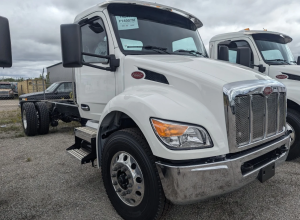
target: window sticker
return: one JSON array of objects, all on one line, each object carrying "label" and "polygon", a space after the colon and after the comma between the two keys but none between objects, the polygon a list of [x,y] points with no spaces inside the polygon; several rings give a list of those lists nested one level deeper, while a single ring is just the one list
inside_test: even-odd
[{"label": "window sticker", "polygon": [[137,29],[139,28],[138,23],[137,17],[118,16],[115,16],[116,18],[118,29],[119,30],[124,30]]},{"label": "window sticker", "polygon": [[[124,50],[130,50],[141,51],[143,46],[143,43],[140,41],[127,39],[121,38],[120,37],[122,45]],[[131,47],[132,45],[132,49]],[[135,47],[136,46],[138,47]]]}]

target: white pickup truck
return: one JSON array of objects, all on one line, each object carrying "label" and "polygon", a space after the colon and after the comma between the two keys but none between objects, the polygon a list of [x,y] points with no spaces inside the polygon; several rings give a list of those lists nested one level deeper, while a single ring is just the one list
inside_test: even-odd
[{"label": "white pickup truck", "polygon": [[65,117],[72,117],[67,113],[76,108],[79,113],[71,113],[88,120],[85,126],[75,129],[75,144],[66,150],[85,164],[96,161],[101,170],[102,177],[107,194],[112,204],[123,219],[159,219],[172,204],[188,204],[233,191],[257,179],[263,182],[274,176],[276,168],[286,160],[290,142],[290,136],[286,126],[286,88],[282,83],[248,69],[222,62],[209,59],[198,30],[203,25],[198,18],[184,11],[171,7],[149,2],[135,1],[107,1],[90,8],[76,16],[74,23],[61,26],[62,57],[64,67],[74,68],[74,104],[63,101],[52,102],[28,101],[21,101],[22,121],[27,135],[46,134],[50,119],[52,125],[62,112]]},{"label": "white pickup truck", "polygon": [[291,135],[291,145],[289,154],[287,159],[290,160],[300,157],[300,97],[299,93],[300,70],[300,56],[296,62],[288,45],[292,40],[292,38],[282,33],[266,31],[259,31],[246,29],[238,32],[221,34],[213,37],[210,41],[209,47],[210,53],[210,57],[213,59],[217,59],[239,64],[255,69],[263,76],[268,76],[284,84],[287,89],[287,125],[292,132]]}]

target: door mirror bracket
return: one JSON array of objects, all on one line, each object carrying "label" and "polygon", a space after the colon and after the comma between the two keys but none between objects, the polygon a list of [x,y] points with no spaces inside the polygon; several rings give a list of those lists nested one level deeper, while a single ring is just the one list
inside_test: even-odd
[{"label": "door mirror bracket", "polygon": [[258,71],[262,73],[264,73],[266,71],[266,67],[265,67],[261,64],[259,65],[251,65],[254,67],[258,67]]}]

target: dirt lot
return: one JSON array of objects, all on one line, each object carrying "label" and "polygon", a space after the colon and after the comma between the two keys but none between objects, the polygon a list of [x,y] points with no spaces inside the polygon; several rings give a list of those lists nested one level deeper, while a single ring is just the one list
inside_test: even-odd
[{"label": "dirt lot", "polygon": [[19,100],[17,98],[15,99],[8,99],[0,98],[0,113],[1,111],[14,110],[18,109]]},{"label": "dirt lot", "polygon": [[[7,138],[3,134],[7,131],[1,131],[0,150],[0,219],[6,220],[31,219],[120,219],[107,198],[101,178],[100,170],[87,165],[80,165],[78,160],[67,153],[65,149],[73,144],[74,139],[72,135],[73,125],[62,125],[46,136],[26,137],[20,137],[20,135],[13,135],[14,131],[8,131],[12,134]],[[288,162],[278,169],[275,176],[263,185],[257,181],[237,191],[230,194],[191,205],[183,206],[174,206],[166,219],[187,219],[191,220],[198,219],[276,219],[299,219],[300,213],[300,201],[299,197],[300,189],[300,159],[292,162]]]}]

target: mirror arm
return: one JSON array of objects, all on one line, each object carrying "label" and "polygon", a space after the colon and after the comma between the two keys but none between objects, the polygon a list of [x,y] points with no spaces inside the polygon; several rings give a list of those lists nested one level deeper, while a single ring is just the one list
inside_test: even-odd
[{"label": "mirror arm", "polygon": [[117,68],[120,64],[120,60],[118,59],[116,59],[115,55],[104,56],[92,54],[87,53],[83,52],[82,54],[84,55],[88,55],[89,56],[101,58],[108,59],[110,62],[110,67],[103,67],[99,66],[84,62],[83,60],[82,63],[82,64],[87,66],[108,71],[115,72]]},{"label": "mirror arm", "polygon": [[266,69],[262,64],[258,65],[256,65],[252,64],[252,67],[258,67],[260,72],[262,72],[262,73],[266,71]]}]

